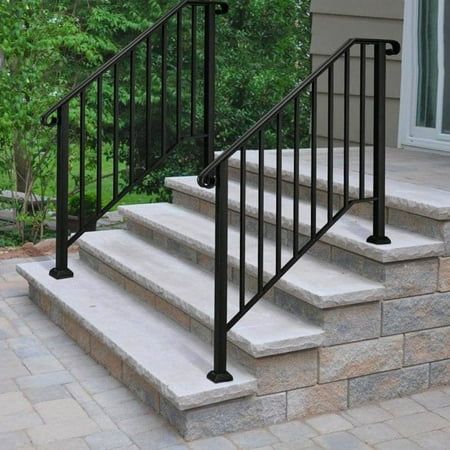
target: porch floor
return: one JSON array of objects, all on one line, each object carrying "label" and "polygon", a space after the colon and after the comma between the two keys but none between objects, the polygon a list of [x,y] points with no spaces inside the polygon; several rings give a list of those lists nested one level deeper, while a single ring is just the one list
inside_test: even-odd
[{"label": "porch floor", "polygon": [[383,449],[404,448],[410,450],[437,448],[447,450],[450,439],[450,387],[444,387],[400,399],[386,401],[333,414],[327,414],[278,425],[186,443],[167,422],[139,401],[129,390],[114,379],[100,366],[81,350],[28,299],[26,282],[14,272],[17,261],[6,261],[0,263],[0,401],[3,406],[0,412],[0,449],[64,448],[93,449],[102,448],[188,450],[212,449],[219,450],[260,448],[275,450],[294,448],[323,449]]}]

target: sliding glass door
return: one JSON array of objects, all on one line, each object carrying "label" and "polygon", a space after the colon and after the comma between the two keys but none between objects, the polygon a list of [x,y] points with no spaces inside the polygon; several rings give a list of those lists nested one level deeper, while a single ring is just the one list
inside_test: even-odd
[{"label": "sliding glass door", "polygon": [[405,20],[402,100],[402,118],[403,144],[441,150],[450,151],[450,0],[410,0],[405,2],[406,14]]}]

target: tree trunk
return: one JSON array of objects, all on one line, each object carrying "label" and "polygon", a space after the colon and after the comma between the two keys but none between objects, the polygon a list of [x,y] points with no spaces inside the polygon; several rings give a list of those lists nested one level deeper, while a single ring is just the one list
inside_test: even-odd
[{"label": "tree trunk", "polygon": [[16,135],[14,138],[14,160],[16,179],[16,191],[25,193],[27,190],[27,179],[29,175],[30,164],[25,150],[23,148],[20,141],[20,138]]}]

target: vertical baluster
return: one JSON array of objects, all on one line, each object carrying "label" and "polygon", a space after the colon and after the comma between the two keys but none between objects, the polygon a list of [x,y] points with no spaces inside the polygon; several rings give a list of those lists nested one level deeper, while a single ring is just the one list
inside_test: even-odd
[{"label": "vertical baluster", "polygon": [[259,149],[258,156],[259,154],[258,189],[258,291],[262,291],[264,279],[264,167],[265,163],[264,152],[263,131],[259,131]]},{"label": "vertical baluster", "polygon": [[334,67],[332,64],[328,71],[328,177],[328,221],[332,220],[334,213],[333,203],[334,199],[334,193],[333,189],[334,181]]},{"label": "vertical baluster", "polygon": [[80,191],[80,205],[79,216],[80,230],[84,225],[86,220],[85,213],[85,161],[86,139],[86,92],[84,89],[80,94],[80,163],[79,169],[80,177],[79,187]]},{"label": "vertical baluster", "polygon": [[129,181],[130,187],[134,181],[135,157],[134,153],[135,149],[135,118],[136,114],[135,95],[136,75],[136,71],[135,67],[136,63],[136,55],[133,49],[130,54],[130,106],[129,143]]},{"label": "vertical baluster", "polygon": [[293,151],[294,153],[294,166],[293,189],[293,256],[295,257],[299,250],[299,188],[300,182],[299,178],[300,150],[300,124],[299,97],[297,96],[294,101],[294,147]]},{"label": "vertical baluster", "polygon": [[150,166],[151,160],[151,124],[152,102],[152,45],[151,36],[149,35],[146,42],[146,169],[148,170]]},{"label": "vertical baluster", "polygon": [[386,48],[384,43],[375,44],[374,75],[374,145],[373,151],[374,165],[374,183],[373,226],[373,235],[368,238],[368,242],[378,245],[383,245],[391,243],[390,239],[385,235],[385,226],[386,222],[385,211],[385,183],[386,125]]},{"label": "vertical baluster", "polygon": [[183,34],[182,10],[179,10],[177,14],[177,64],[176,75],[177,95],[176,114],[177,118],[176,125],[176,141],[178,144],[181,140],[182,112],[182,74],[183,52],[183,39],[182,32]]},{"label": "vertical baluster", "polygon": [[311,98],[311,169],[311,191],[310,195],[311,201],[311,239],[315,238],[316,234],[316,226],[317,188],[317,82],[313,81],[312,85]]},{"label": "vertical baluster", "polygon": [[205,136],[204,143],[204,166],[206,167],[214,158],[215,119],[215,31],[215,4],[210,4],[205,6],[205,42],[204,75],[205,79],[204,84],[204,132]]},{"label": "vertical baluster", "polygon": [[277,135],[276,140],[277,140],[276,159],[276,270],[277,274],[281,270],[282,260],[282,135],[282,123],[281,112],[277,116],[276,130]]},{"label": "vertical baluster", "polygon": [[99,214],[102,208],[102,171],[103,149],[103,79],[101,74],[97,80],[97,161],[96,163],[97,167],[96,180],[96,197],[97,201],[96,205],[97,215]]},{"label": "vertical baluster", "polygon": [[345,64],[344,75],[344,205],[347,206],[349,202],[349,153],[350,149],[349,145],[350,133],[350,64],[350,55],[349,51],[345,51],[345,55],[344,66]]},{"label": "vertical baluster", "polygon": [[360,51],[360,139],[360,151],[359,172],[360,176],[359,185],[360,185],[359,194],[360,199],[365,198],[365,149],[366,127],[365,119],[366,111],[366,44],[362,43]]},{"label": "vertical baluster", "polygon": [[119,181],[119,113],[119,74],[118,63],[116,63],[114,67],[114,81],[113,104],[114,102],[113,111],[113,195],[114,199],[118,197]]},{"label": "vertical baluster", "polygon": [[196,132],[196,101],[197,93],[196,95],[197,85],[197,8],[194,4],[192,7],[191,24],[191,136],[195,136]]},{"label": "vertical baluster", "polygon": [[228,283],[228,163],[227,161],[219,165],[216,171],[216,194],[215,208],[216,214],[215,237],[215,296],[214,303],[215,307],[214,318],[214,370],[208,373],[207,378],[216,383],[231,381],[233,377],[227,370],[227,303],[228,299],[227,295]]},{"label": "vertical baluster", "polygon": [[56,263],[55,268],[51,269],[50,276],[56,279],[63,279],[73,277],[73,272],[68,267],[68,248],[67,244],[68,234],[68,188],[69,166],[69,104],[65,102],[58,110],[58,115],[57,122],[58,126],[57,139],[57,194],[56,217]]},{"label": "vertical baluster", "polygon": [[168,48],[168,44],[167,25],[165,22],[162,26],[161,34],[162,54],[161,82],[161,156],[165,155],[167,148],[167,125],[166,121],[167,117],[167,86],[168,64],[167,58]]},{"label": "vertical baluster", "polygon": [[246,151],[245,147],[241,147],[240,176],[240,284],[240,309],[242,310],[245,306],[245,290],[246,282],[245,278],[246,274]]}]

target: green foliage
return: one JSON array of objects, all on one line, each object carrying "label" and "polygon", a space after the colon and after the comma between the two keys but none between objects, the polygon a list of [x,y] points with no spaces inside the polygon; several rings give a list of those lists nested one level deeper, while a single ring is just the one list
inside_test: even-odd
[{"label": "green foliage", "polygon": [[[96,196],[89,192],[85,197],[84,202],[85,213],[87,217],[91,217],[95,214],[96,210]],[[69,200],[68,209],[68,214],[72,216],[78,216],[80,212],[80,200],[79,196],[71,196]]]},{"label": "green foliage", "polygon": [[[55,195],[55,131],[42,127],[39,122],[40,115],[103,62],[107,60],[175,4],[176,0],[48,0],[2,0],[0,4],[0,161],[0,189],[17,189],[34,196]],[[279,101],[309,73],[309,0],[229,0],[229,14],[217,17],[217,128],[216,148],[223,151],[266,112]],[[180,145],[164,167],[145,179],[138,191],[146,194],[146,201],[168,200],[169,196],[163,187],[163,178],[170,175],[185,175],[197,173],[201,166],[201,142]],[[96,178],[96,91],[95,84],[85,92],[87,96],[86,126],[87,130],[86,167],[88,197],[95,194]],[[70,186],[74,210],[79,197],[79,102],[75,99],[71,104]],[[111,170],[113,123],[112,107],[113,89],[112,75],[109,71],[103,78],[104,97],[103,134],[103,167]],[[144,65],[145,49],[143,44],[137,50],[136,118],[138,131],[145,129],[145,74],[141,69]],[[120,66],[120,130],[127,130],[129,118],[129,77],[128,60]],[[129,135],[121,131],[119,144],[121,188],[127,186],[129,173],[128,162]],[[160,44],[155,42],[152,102],[154,111],[160,110]],[[44,221],[47,210],[31,212],[27,201],[22,205],[15,205],[19,211],[19,231],[29,227],[29,222]],[[160,118],[158,113],[153,113],[151,125],[153,139],[150,146],[158,153],[160,146]],[[301,121],[305,146],[308,140],[309,100],[305,98],[301,106]],[[292,116],[284,119],[284,146],[292,146]],[[112,193],[111,173],[103,172],[104,184],[109,190],[103,193],[103,204],[110,200]],[[171,103],[175,102],[175,70],[169,70],[168,98]],[[175,38],[169,40],[169,69],[175,66]],[[274,132],[269,126],[266,136],[266,146],[274,146]],[[135,146],[138,150],[147,147],[141,133],[137,133]],[[198,128],[201,133],[202,108],[200,96],[197,107]],[[173,141],[176,121],[172,119],[168,132],[168,142]],[[183,116],[183,129],[189,127],[189,110]],[[183,105],[189,105],[189,89],[183,96]],[[135,168],[138,174],[143,162],[138,156]],[[185,35],[189,41],[189,20],[187,16]],[[201,75],[202,51],[199,47],[199,71]],[[189,69],[189,55],[185,54],[183,63]]]},{"label": "green foliage", "polygon": [[[310,73],[309,55],[310,35],[309,1],[295,0],[230,0],[230,13],[218,19],[217,133],[217,143],[220,149],[224,149],[242,134],[265,113],[278,103],[282,98]],[[307,113],[308,109],[305,101],[301,110]],[[304,123],[303,130],[308,130]],[[274,145],[273,140],[269,144]]]}]

